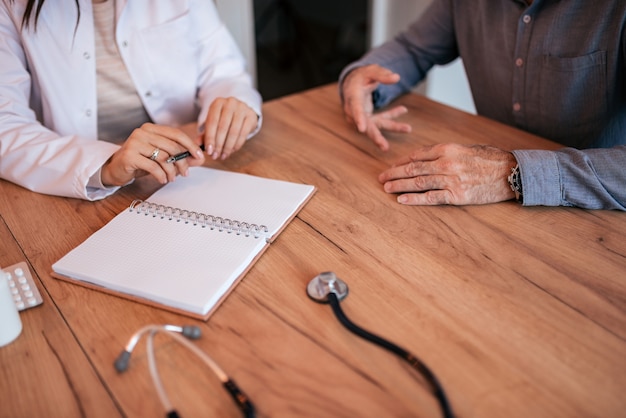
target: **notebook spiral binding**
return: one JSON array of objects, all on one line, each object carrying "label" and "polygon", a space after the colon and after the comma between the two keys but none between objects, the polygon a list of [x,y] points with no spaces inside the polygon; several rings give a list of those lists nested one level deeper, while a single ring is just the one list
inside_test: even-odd
[{"label": "notebook spiral binding", "polygon": [[234,233],[248,237],[252,235],[255,238],[266,237],[269,232],[267,226],[248,223],[221,217],[154,203],[137,199],[132,202],[129,208],[130,212],[135,211],[139,214],[143,214],[147,216],[160,217],[161,219],[174,220],[178,222],[190,223],[195,226],[198,225],[204,228],[208,228],[221,232]]}]

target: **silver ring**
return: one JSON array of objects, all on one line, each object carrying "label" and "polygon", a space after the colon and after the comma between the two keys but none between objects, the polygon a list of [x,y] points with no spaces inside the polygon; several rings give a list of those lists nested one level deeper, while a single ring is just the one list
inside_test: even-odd
[{"label": "silver ring", "polygon": [[158,147],[154,149],[150,157],[150,160],[155,161],[157,158],[160,152],[160,150]]}]

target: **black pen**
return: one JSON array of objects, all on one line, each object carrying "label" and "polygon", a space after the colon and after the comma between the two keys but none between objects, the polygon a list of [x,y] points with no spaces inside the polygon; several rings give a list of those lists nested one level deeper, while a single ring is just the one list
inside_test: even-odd
[{"label": "black pen", "polygon": [[[165,161],[169,163],[175,162],[188,157],[192,154],[188,151],[186,151],[172,156]],[[203,152],[205,149],[204,145],[200,145],[200,148]]]}]

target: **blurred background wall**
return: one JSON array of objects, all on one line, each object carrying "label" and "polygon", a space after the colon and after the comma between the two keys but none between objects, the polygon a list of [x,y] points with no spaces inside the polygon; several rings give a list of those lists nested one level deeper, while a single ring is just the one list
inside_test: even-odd
[{"label": "blurred background wall", "polygon": [[[379,45],[392,37],[420,15],[432,0],[215,0],[221,15],[246,57],[250,71],[265,101],[314,87],[336,81],[342,68],[365,53],[369,48]],[[430,72],[426,81],[416,87],[416,92],[468,112],[476,113],[460,58],[449,65],[436,67]]]}]

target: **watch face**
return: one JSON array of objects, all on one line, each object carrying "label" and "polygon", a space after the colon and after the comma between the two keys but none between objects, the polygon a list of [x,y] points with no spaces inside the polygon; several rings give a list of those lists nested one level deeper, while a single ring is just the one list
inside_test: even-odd
[{"label": "watch face", "polygon": [[515,197],[518,202],[522,202],[522,190],[520,174],[519,169],[519,165],[517,165],[511,169],[511,173],[507,179],[509,183],[511,190],[515,193]]}]

